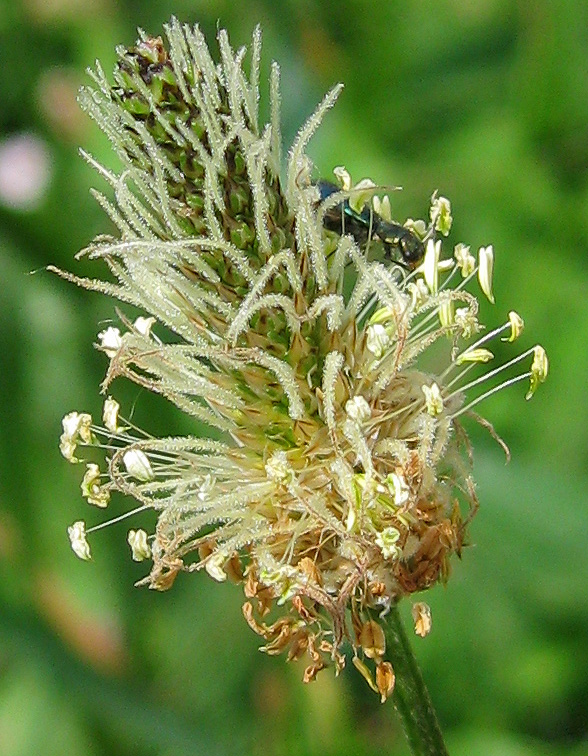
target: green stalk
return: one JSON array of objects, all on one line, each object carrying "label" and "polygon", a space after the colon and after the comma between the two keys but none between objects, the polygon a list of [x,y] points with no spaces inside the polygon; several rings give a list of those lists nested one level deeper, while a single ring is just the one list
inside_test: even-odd
[{"label": "green stalk", "polygon": [[385,631],[387,654],[394,668],[396,679],[392,700],[401,719],[413,756],[448,756],[435,711],[417,661],[404,628],[397,606],[394,606],[388,615],[383,626]]}]

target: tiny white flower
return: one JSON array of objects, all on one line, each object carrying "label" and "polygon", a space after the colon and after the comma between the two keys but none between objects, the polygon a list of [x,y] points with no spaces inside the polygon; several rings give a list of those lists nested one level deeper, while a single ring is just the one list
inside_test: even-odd
[{"label": "tiny white flower", "polygon": [[347,401],[345,407],[345,411],[348,417],[356,422],[361,423],[367,420],[371,417],[371,410],[369,405],[365,398],[359,395]]},{"label": "tiny white flower", "polygon": [[79,558],[87,561],[91,559],[91,554],[89,545],[86,538],[85,524],[84,521],[76,521],[72,526],[68,527],[68,534],[72,549]]},{"label": "tiny white flower", "polygon": [[377,323],[367,327],[366,345],[367,349],[378,359],[383,355],[391,342],[391,338],[386,329],[383,325]]},{"label": "tiny white flower", "polygon": [[119,350],[122,343],[122,338],[119,329],[109,326],[105,331],[101,331],[98,335],[100,348],[108,357],[112,358]]},{"label": "tiny white flower", "polygon": [[397,558],[401,555],[401,550],[397,543],[400,537],[400,533],[395,527],[388,527],[376,534],[375,542],[379,547],[385,559],[392,559]]},{"label": "tiny white flower", "polygon": [[275,482],[286,485],[290,483],[294,476],[292,468],[288,461],[287,455],[285,451],[275,451],[270,457],[265,464],[265,469],[269,479]]},{"label": "tiny white flower", "polygon": [[118,415],[120,408],[119,403],[110,396],[104,401],[103,414],[103,421],[106,429],[115,434],[118,430]]},{"label": "tiny white flower", "polygon": [[118,351],[122,343],[122,339],[119,328],[109,327],[107,329],[99,333],[98,332],[99,345],[102,350],[106,353],[109,358],[112,358]]},{"label": "tiny white flower", "polygon": [[475,314],[470,307],[463,307],[461,308],[457,308],[455,312],[455,322],[461,330],[461,334],[463,338],[468,339],[476,333],[478,332],[480,327]]},{"label": "tiny white flower", "polygon": [[151,557],[151,549],[147,540],[147,533],[141,529],[135,530],[130,530],[128,534],[127,540],[131,548],[132,556],[132,560],[139,562]]},{"label": "tiny white flower", "polygon": [[429,415],[434,416],[440,415],[444,408],[443,400],[439,386],[435,382],[431,386],[423,385],[422,390],[425,396],[426,409]]},{"label": "tiny white flower", "polygon": [[478,279],[483,292],[491,303],[495,302],[492,290],[493,268],[494,257],[492,244],[488,246],[479,248],[479,260]]},{"label": "tiny white flower", "polygon": [[147,482],[153,479],[154,475],[148,458],[144,452],[139,449],[131,449],[123,454],[123,462],[129,475],[143,482]]}]

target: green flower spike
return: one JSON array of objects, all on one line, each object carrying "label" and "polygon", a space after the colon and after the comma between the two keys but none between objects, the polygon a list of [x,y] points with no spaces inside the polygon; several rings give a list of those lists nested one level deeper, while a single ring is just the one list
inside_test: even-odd
[{"label": "green flower spike", "polygon": [[[129,532],[133,559],[152,559],[150,573],[140,582],[160,591],[170,588],[178,574],[202,570],[216,580],[230,579],[243,585],[245,620],[262,637],[264,651],[306,661],[305,682],[327,667],[342,670],[348,643],[356,666],[384,701],[397,687],[399,707],[408,700],[402,636],[395,603],[449,578],[451,556],[462,552],[477,503],[462,418],[487,395],[529,376],[532,393],[548,373],[545,354],[535,347],[532,371],[501,380],[500,376],[526,355],[489,370],[494,358],[487,345],[506,331],[518,335],[523,325],[518,317],[480,336],[476,282],[492,302],[493,247],[482,247],[477,265],[467,246],[454,244],[444,259],[441,240],[429,240],[423,267],[410,273],[378,258],[377,241],[360,247],[353,237],[325,230],[315,170],[305,148],[341,89],[335,86],[300,130],[281,169],[279,68],[273,64],[269,80],[270,122],[262,127],[258,118],[261,36],[256,28],[250,50],[232,50],[225,30],[218,32],[219,60],[213,60],[201,31],[172,20],[166,28],[167,42],[143,34],[135,46],[121,49],[111,82],[99,66],[91,73],[94,84],[81,90],[80,103],[108,136],[123,167],[116,173],[84,154],[111,191],[93,193],[118,230],[115,236],[99,236],[82,254],[107,264],[112,281],[88,280],[57,270],[62,277],[139,309],[144,316],[100,332],[97,345],[110,362],[102,390],[121,376],[166,398],[194,420],[194,435],[153,438],[120,416],[117,401],[107,397],[101,427],[86,414],[70,413],[64,420],[61,450],[70,463],[85,449],[107,456],[105,464],[89,463],[82,488],[89,502],[104,507],[112,490],[136,499],[139,511],[150,507],[159,513],[155,533]],[[379,188],[367,179],[354,187],[348,172],[337,168],[342,190],[369,212]],[[449,234],[452,219],[449,201],[434,194],[430,216],[441,235]],[[70,528],[72,547],[82,560],[91,557],[83,521]],[[427,635],[431,611],[420,601],[414,613],[418,635]],[[391,202],[377,198],[376,206],[389,216]],[[429,225],[422,219],[409,222],[415,233]],[[196,435],[203,423],[211,429],[210,436]],[[432,374],[424,365],[441,365]]]}]

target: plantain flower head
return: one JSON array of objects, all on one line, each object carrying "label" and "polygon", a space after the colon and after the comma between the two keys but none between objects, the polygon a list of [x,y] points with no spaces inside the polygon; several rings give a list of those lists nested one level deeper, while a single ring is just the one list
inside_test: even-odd
[{"label": "plantain flower head", "polygon": [[[110,195],[94,194],[118,230],[115,236],[100,236],[82,254],[107,264],[111,281],[88,280],[57,270],[64,278],[138,308],[142,315],[99,333],[97,346],[110,361],[103,387],[109,393],[114,379],[122,376],[166,398],[194,420],[194,435],[154,438],[120,416],[118,403],[108,395],[101,426],[86,414],[70,413],[64,420],[61,450],[75,464],[81,447],[107,451],[99,466],[89,463],[82,488],[90,504],[106,507],[114,489],[159,512],[154,534],[135,529],[128,535],[133,559],[152,559],[151,572],[140,582],[160,591],[170,588],[179,573],[204,570],[216,581],[231,579],[244,587],[244,619],[263,639],[263,651],[308,660],[303,679],[310,682],[324,666],[344,666],[343,643],[351,643],[355,665],[384,699],[392,690],[394,678],[381,628],[387,610],[402,597],[421,592],[449,576],[451,555],[461,553],[477,503],[463,416],[477,417],[472,408],[501,387],[530,377],[531,394],[547,374],[547,356],[538,346],[494,368],[489,343],[522,331],[522,320],[513,312],[501,327],[485,332],[478,320],[478,292],[492,300],[493,249],[483,246],[476,261],[463,243],[444,256],[441,239],[427,239],[425,220],[406,222],[427,248],[423,266],[409,273],[378,255],[377,243],[325,229],[324,217],[334,204],[320,198],[306,146],[340,91],[335,86],[300,130],[283,164],[281,152],[279,68],[270,69],[270,123],[259,125],[260,31],[255,29],[250,49],[232,50],[225,30],[218,33],[219,60],[213,60],[201,31],[172,21],[166,28],[167,42],[142,34],[134,48],[121,48],[111,82],[98,64],[80,95],[81,105],[107,134],[123,166],[117,174],[84,155],[110,186]],[[448,236],[452,220],[449,200],[434,194],[428,209],[434,230]],[[362,207],[351,212],[391,212],[389,199],[373,201],[379,187],[365,180],[360,186]],[[80,520],[69,530],[74,551],[88,560],[87,530]],[[348,171],[338,167],[339,209],[354,190]],[[430,629],[430,611],[419,601],[414,619],[422,636]],[[532,367],[512,375],[513,365],[532,358]],[[211,433],[198,435],[203,422]]]}]

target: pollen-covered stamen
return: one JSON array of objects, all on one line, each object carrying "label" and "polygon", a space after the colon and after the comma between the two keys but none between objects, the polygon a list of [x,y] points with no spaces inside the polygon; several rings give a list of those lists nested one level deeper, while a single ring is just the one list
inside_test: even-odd
[{"label": "pollen-covered stamen", "polygon": [[[453,419],[470,410],[479,403],[501,390],[531,377],[531,388],[525,398],[531,398],[539,383],[545,380],[546,372],[544,372],[545,364],[541,355],[546,355],[542,347],[538,346],[528,350],[502,365],[472,381],[450,394],[448,399],[459,393],[466,392],[475,386],[491,379],[495,376],[527,358],[531,354],[535,355],[533,363],[536,367],[536,373],[532,369],[500,383],[474,399],[451,415]],[[536,359],[539,352],[540,358]]]},{"label": "pollen-covered stamen", "polygon": [[[511,317],[517,313],[510,313],[508,322],[482,336],[460,353],[456,354],[450,365],[439,375],[446,389],[447,389],[460,382],[473,365],[478,362],[487,362],[495,357],[490,350],[482,348],[482,345],[487,343],[498,337],[505,331],[509,329],[513,332],[513,327]],[[451,380],[447,380],[449,375],[458,367],[466,364],[465,369],[458,372]],[[459,317],[465,325],[469,332],[468,314]],[[489,373],[484,375],[488,377]],[[511,364],[507,362],[507,366]],[[477,326],[477,319],[475,323]]]}]

